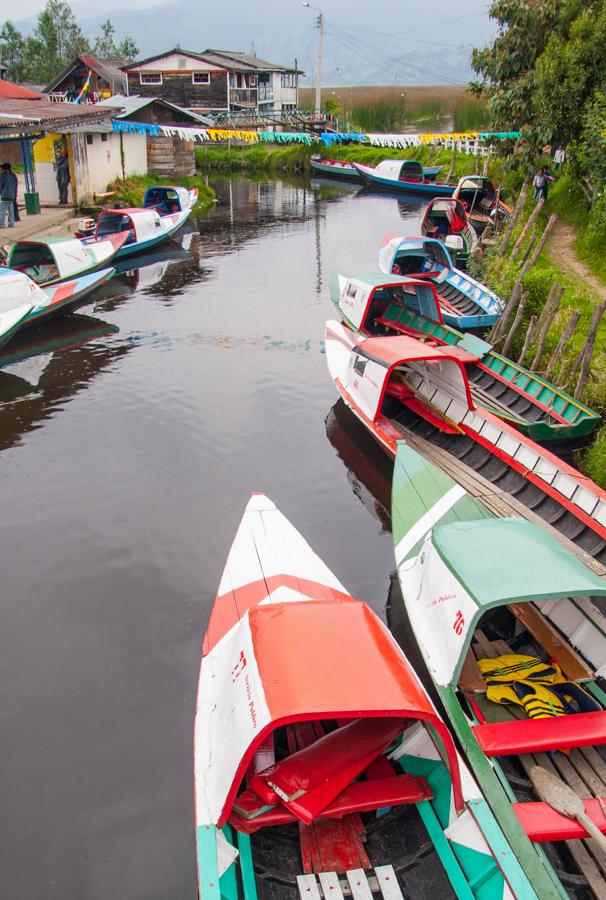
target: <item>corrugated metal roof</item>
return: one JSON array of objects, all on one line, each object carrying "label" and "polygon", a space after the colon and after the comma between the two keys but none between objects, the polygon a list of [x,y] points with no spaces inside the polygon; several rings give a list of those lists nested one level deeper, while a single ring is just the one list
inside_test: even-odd
[{"label": "corrugated metal roof", "polygon": [[114,118],[127,118],[150,105],[154,103],[158,103],[191,119],[193,124],[197,123],[207,125],[211,124],[211,120],[207,118],[171,103],[161,98],[146,97],[137,95],[125,97],[118,94],[112,97],[99,102],[95,106],[106,108],[120,108],[120,112],[112,116]]},{"label": "corrugated metal roof", "polygon": [[235,63],[237,67],[242,67],[255,72],[259,71],[266,72],[276,71],[281,72],[294,71],[294,67],[286,67],[282,65],[264,60],[250,54],[237,51],[231,51],[212,49],[210,48],[204,51],[202,55],[206,58],[213,57],[217,58],[220,64],[225,65],[230,62]]},{"label": "corrugated metal roof", "polygon": [[85,129],[88,123],[97,123],[104,120],[109,122],[110,114],[106,108],[99,108],[99,105],[83,106],[71,103],[54,103],[43,100],[11,100],[1,99],[0,104],[0,133],[5,134],[19,132],[24,133],[43,130],[59,130],[63,127],[73,129]]},{"label": "corrugated metal roof", "polygon": [[21,85],[18,85],[4,79],[0,79],[0,99],[16,99],[20,100],[24,99],[37,100],[41,100],[43,99],[41,94]]}]

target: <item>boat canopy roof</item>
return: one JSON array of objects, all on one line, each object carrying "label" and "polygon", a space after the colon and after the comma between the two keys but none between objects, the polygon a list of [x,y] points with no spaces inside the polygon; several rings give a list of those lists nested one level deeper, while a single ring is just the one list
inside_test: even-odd
[{"label": "boat canopy roof", "polygon": [[[368,606],[332,586],[339,583],[298,533],[265,496],[254,495],[248,506],[231,550],[216,602],[228,600],[237,622],[207,649],[202,661],[195,728],[196,815],[197,825],[225,823],[237,791],[254,752],[270,732],[287,723],[338,718],[382,717],[412,718],[432,723],[443,741],[456,790],[459,777],[454,744],[419,680],[388,629]],[[326,569],[330,576],[328,585],[321,572]]]},{"label": "boat canopy roof", "polygon": [[374,173],[378,176],[385,178],[401,181],[424,182],[424,170],[422,164],[417,160],[384,160],[375,167]]},{"label": "boat canopy roof", "polygon": [[465,373],[464,367],[456,353],[450,353],[448,347],[437,346],[420,341],[413,337],[405,335],[389,335],[380,337],[369,337],[359,342],[355,348],[355,352],[365,356],[386,367],[392,368],[398,365],[413,361],[441,362],[445,360],[454,360]]},{"label": "boat canopy roof", "polygon": [[46,300],[46,295],[25,273],[5,267],[0,267],[0,314],[10,311],[22,305],[34,306]]},{"label": "boat canopy roof", "polygon": [[158,209],[162,212],[170,212],[183,211],[189,207],[190,203],[189,191],[185,188],[181,186],[172,186],[159,185],[149,187],[144,195],[143,208],[154,208]]},{"label": "boat canopy roof", "polygon": [[441,218],[446,218],[453,233],[457,233],[461,232],[467,224],[467,217],[464,206],[459,199],[451,198],[434,198],[427,207],[424,218],[424,224],[432,220],[432,217]]},{"label": "boat canopy roof", "polygon": [[432,542],[443,561],[480,608],[527,601],[537,601],[571,596],[606,595],[606,583],[596,575],[545,530],[525,520],[514,518],[477,519],[434,526],[432,534]]},{"label": "boat canopy roof", "polygon": [[438,267],[444,267],[450,270],[454,268],[451,258],[447,250],[439,240],[431,238],[414,238],[398,236],[386,236],[379,251],[379,266],[382,272],[391,274],[394,262],[410,257],[412,267],[406,271],[420,271],[423,264],[430,271]]},{"label": "boat canopy roof", "polygon": [[160,216],[155,209],[127,208],[128,209],[110,210],[102,211],[99,215],[97,222],[97,237],[123,231],[133,231],[136,241],[143,241],[151,237],[164,227]]},{"label": "boat canopy roof", "polygon": [[491,199],[496,198],[496,188],[493,180],[486,176],[478,175],[466,175],[461,178],[457,184],[454,194],[455,198],[458,197],[461,191],[479,191]]},{"label": "boat canopy roof", "polygon": [[66,278],[79,273],[91,266],[91,257],[85,245],[77,238],[56,236],[27,240],[17,241],[11,249],[9,256],[9,265],[26,271],[30,266],[36,278],[45,271],[45,266],[57,270],[50,273],[54,277]]}]

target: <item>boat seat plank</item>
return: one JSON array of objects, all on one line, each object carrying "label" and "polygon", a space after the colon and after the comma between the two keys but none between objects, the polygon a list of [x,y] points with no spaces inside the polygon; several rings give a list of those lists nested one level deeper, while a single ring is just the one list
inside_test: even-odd
[{"label": "boat seat plank", "polygon": [[572,751],[569,756],[570,763],[572,764],[594,796],[606,796],[606,786],[587,760],[580,748]]},{"label": "boat seat plank", "polygon": [[495,640],[491,643],[494,649],[498,655],[506,655],[512,652],[504,640]]},{"label": "boat seat plank", "polygon": [[555,661],[570,681],[590,681],[594,679],[594,673],[581,657],[548,621],[534,604],[528,603],[511,604],[508,608],[519,621]]},{"label": "boat seat plank", "polygon": [[587,747],[582,749],[582,753],[598,776],[601,778],[602,782],[606,785],[606,763],[598,751],[592,747]]},{"label": "boat seat plank", "polygon": [[342,873],[354,868],[370,868],[371,864],[363,845],[355,815],[333,820],[319,820],[308,826],[300,824],[299,833],[303,866],[305,873],[332,871]]},{"label": "boat seat plank", "polygon": [[298,875],[296,879],[300,900],[321,900],[321,894],[314,874],[305,874],[303,875]]},{"label": "boat seat plank", "polygon": [[363,869],[348,870],[346,875],[354,900],[373,900],[372,893],[365,873]]},{"label": "boat seat plank", "polygon": [[498,656],[499,654],[493,646],[492,642],[488,639],[482,630],[477,628],[474,633],[475,640],[481,649],[483,657],[494,658]]},{"label": "boat seat plank", "polygon": [[344,900],[344,896],[340,884],[338,876],[335,872],[322,872],[317,874],[325,898],[329,897],[335,900]]},{"label": "boat seat plank", "polygon": [[375,872],[382,895],[385,900],[403,900],[403,896],[399,885],[397,879],[396,873],[391,865],[375,866]]},{"label": "boat seat plank", "polygon": [[459,678],[459,686],[462,690],[474,693],[482,693],[486,691],[486,684],[478,666],[472,648],[470,648],[467,653]]},{"label": "boat seat plank", "polygon": [[[538,801],[513,803],[513,809],[531,841],[538,842],[586,839],[590,836],[578,821],[561,815],[554,810],[549,804]],[[584,798],[583,800],[587,814],[602,832],[606,834],[606,819],[597,798]]]},{"label": "boat seat plank", "polygon": [[606,743],[606,710],[538,720],[525,719],[506,723],[485,724],[472,726],[476,737],[486,756],[510,755],[559,749],[570,749],[583,746]]}]

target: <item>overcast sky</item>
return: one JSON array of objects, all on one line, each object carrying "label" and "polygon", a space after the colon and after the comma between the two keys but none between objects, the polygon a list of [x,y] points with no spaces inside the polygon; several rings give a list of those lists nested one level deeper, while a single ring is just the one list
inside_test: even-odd
[{"label": "overcast sky", "polygon": [[[469,61],[471,47],[484,45],[496,33],[495,23],[488,18],[489,2],[480,0],[390,0],[374,0],[360,4],[347,0],[310,0],[313,6],[321,6],[325,16],[324,79],[325,84],[356,83],[357,70],[363,83],[437,83],[465,84],[471,76]],[[87,37],[94,39],[101,21],[109,16],[115,24],[118,37],[130,34],[140,48],[139,59],[177,46],[199,51],[209,47],[256,52],[260,57],[292,66],[295,57],[309,80],[315,77],[317,39],[316,10],[303,8],[300,0],[233,0],[227,5],[211,0],[107,0],[73,0],[72,8]],[[25,33],[33,27],[33,17],[46,5],[43,0],[0,0],[0,20],[11,18]],[[15,6],[19,9],[19,20],[15,15]]]}]

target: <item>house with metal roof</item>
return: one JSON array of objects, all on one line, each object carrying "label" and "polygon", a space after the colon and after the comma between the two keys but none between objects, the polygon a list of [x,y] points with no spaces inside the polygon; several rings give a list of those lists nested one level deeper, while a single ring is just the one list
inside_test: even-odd
[{"label": "house with metal roof", "polygon": [[121,68],[130,61],[123,59],[101,59],[89,54],[81,54],[73,59],[45,88],[45,93],[49,94],[52,99],[71,102],[79,98],[80,103],[91,103],[118,94],[125,94],[127,90],[127,83],[126,76]]},{"label": "house with metal roof", "polygon": [[296,108],[298,101],[298,77],[300,73],[297,69],[266,61],[249,54],[229,51],[207,50],[201,53],[176,49],[123,66],[128,80],[128,93],[159,97],[179,106],[203,113],[229,112],[239,110],[259,110],[280,112]]}]

